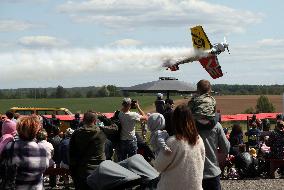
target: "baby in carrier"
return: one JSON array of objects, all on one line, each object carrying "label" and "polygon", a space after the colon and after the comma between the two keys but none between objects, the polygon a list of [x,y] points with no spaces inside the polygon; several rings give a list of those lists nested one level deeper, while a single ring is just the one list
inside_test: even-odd
[{"label": "baby in carrier", "polygon": [[216,125],[217,121],[215,119],[216,105],[216,101],[214,97],[210,95],[211,91],[211,86],[209,81],[206,80],[202,80],[197,83],[197,90],[198,94],[191,99],[188,103],[189,107],[190,107],[193,114],[194,119],[195,119],[197,127],[201,126],[205,126],[211,128],[212,128]]},{"label": "baby in carrier", "polygon": [[147,122],[148,127],[151,133],[150,139],[150,143],[153,150],[156,156],[160,151],[164,151],[167,153],[171,153],[171,152],[170,148],[166,145],[166,140],[167,140],[169,136],[166,130],[162,130],[165,128],[165,120],[163,115],[159,113],[154,113],[150,115]]}]

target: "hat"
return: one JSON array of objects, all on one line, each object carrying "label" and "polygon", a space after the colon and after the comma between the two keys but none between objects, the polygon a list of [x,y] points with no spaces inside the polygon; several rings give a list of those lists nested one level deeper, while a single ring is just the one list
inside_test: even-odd
[{"label": "hat", "polygon": [[157,93],[157,97],[162,98],[163,98],[163,94],[161,93]]},{"label": "hat", "polygon": [[130,105],[131,103],[131,98],[124,98],[122,104]]},{"label": "hat", "polygon": [[14,135],[16,132],[16,122],[15,122],[11,120],[8,119],[4,121],[2,125],[2,135],[7,134],[9,134]]},{"label": "hat", "polygon": [[164,129],[165,125],[165,119],[163,115],[159,113],[154,113],[152,114],[148,117],[148,119],[147,124],[150,131],[154,131]]},{"label": "hat", "polygon": [[249,151],[250,155],[254,157],[258,156],[257,155],[257,153],[255,149],[253,148],[252,147]]}]

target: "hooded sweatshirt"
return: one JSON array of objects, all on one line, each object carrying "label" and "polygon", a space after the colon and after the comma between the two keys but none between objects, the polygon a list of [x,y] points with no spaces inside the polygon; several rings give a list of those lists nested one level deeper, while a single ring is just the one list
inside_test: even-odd
[{"label": "hooded sweatshirt", "polygon": [[2,125],[2,137],[0,139],[0,156],[2,152],[5,147],[9,142],[14,140],[14,136],[16,135],[16,124],[15,122],[8,119],[4,121]]},{"label": "hooded sweatshirt", "polygon": [[154,113],[150,115],[147,122],[148,127],[151,132],[150,141],[151,147],[152,145],[153,151],[157,154],[160,150],[164,150],[169,147],[166,144],[166,140],[167,140],[169,136],[166,130],[162,130],[165,128],[165,120],[163,115],[159,113]]},{"label": "hooded sweatshirt", "polygon": [[87,170],[92,170],[103,161],[105,160],[105,145],[106,137],[102,130],[94,125],[88,126],[84,125],[84,126],[75,131],[72,135],[69,145],[70,166],[70,170],[71,169],[78,171],[84,172]]}]

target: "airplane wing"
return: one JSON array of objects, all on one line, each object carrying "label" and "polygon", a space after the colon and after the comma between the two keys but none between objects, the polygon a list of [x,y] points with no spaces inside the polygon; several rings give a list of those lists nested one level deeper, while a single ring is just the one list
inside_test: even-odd
[{"label": "airplane wing", "polygon": [[216,55],[214,55],[200,59],[199,60],[199,61],[201,64],[210,75],[213,79],[215,79],[223,76],[223,74]]},{"label": "airplane wing", "polygon": [[196,26],[192,28],[191,27],[191,31],[193,46],[194,48],[204,50],[208,50],[212,48],[212,46],[207,36],[202,27],[203,26]]}]

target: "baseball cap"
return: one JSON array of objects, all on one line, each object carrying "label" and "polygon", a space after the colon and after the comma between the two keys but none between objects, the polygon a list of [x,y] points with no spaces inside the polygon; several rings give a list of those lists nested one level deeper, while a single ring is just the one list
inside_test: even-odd
[{"label": "baseball cap", "polygon": [[131,98],[124,98],[122,102],[122,104],[125,104],[130,105],[131,103]]},{"label": "baseball cap", "polygon": [[163,94],[161,93],[157,93],[157,97],[158,97],[162,98],[163,96]]}]

